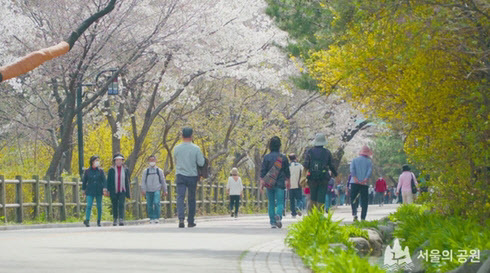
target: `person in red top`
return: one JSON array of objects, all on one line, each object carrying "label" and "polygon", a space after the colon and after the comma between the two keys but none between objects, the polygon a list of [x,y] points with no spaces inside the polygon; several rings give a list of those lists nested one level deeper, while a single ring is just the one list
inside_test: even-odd
[{"label": "person in red top", "polygon": [[379,206],[382,206],[385,193],[387,191],[387,187],[385,179],[382,177],[380,177],[376,182],[375,190],[376,194],[376,199],[375,199],[379,204]]}]

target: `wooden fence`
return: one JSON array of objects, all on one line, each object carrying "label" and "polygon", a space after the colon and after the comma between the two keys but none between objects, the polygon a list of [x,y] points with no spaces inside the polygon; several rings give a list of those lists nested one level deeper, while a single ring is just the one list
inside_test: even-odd
[{"label": "wooden fence", "polygon": [[[37,219],[45,212],[44,216],[47,221],[59,220],[64,222],[67,218],[67,215],[72,213],[77,218],[81,217],[82,207],[86,207],[86,203],[81,196],[81,183],[77,177],[71,181],[65,181],[61,178],[54,182],[47,179],[40,180],[38,176],[28,180],[18,175],[14,180],[8,180],[0,175],[0,208],[4,223],[8,222],[8,215],[13,216],[12,212],[8,213],[11,209],[15,209],[15,221],[19,223],[23,223],[25,216],[25,210],[33,207],[32,218]],[[226,186],[222,184],[208,184],[200,182],[197,187],[196,198],[196,210],[198,214],[218,212],[219,208],[225,208],[229,205],[226,196]],[[146,218],[146,202],[142,196],[140,190],[140,186],[136,177],[131,183],[131,199],[126,202],[126,210],[131,213],[134,219],[141,219]],[[241,199],[241,205],[250,205],[262,209],[267,207],[267,201],[264,195],[260,193],[259,188],[255,186],[244,185],[244,198]],[[176,185],[168,180],[169,194],[161,200],[162,212],[165,218],[171,218],[176,216]],[[7,191],[14,191],[14,202],[7,202]],[[25,191],[25,187],[29,187],[32,194],[27,200]],[[13,184],[14,189],[8,187]]]}]

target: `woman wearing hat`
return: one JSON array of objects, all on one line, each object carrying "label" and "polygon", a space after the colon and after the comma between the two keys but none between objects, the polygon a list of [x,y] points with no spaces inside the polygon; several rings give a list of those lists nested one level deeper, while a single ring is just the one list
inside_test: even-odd
[{"label": "woman wearing hat", "polygon": [[307,151],[305,157],[304,167],[307,171],[308,186],[310,189],[310,198],[313,206],[317,207],[319,209],[323,210],[323,207],[326,203],[328,184],[331,178],[329,171],[330,170],[334,178],[337,176],[337,172],[333,164],[333,158],[331,152],[324,147],[327,143],[325,135],[321,133],[317,133],[313,145],[314,147]]},{"label": "woman wearing hat", "polygon": [[368,180],[372,173],[372,163],[371,159],[372,153],[371,149],[367,146],[363,146],[360,151],[359,156],[352,161],[350,165],[351,179],[351,194],[352,214],[354,218],[354,222],[358,220],[357,214],[357,210],[359,203],[359,199],[360,199],[362,211],[361,212],[361,220],[365,220],[366,218],[368,207],[368,188],[369,190]]},{"label": "woman wearing hat", "polygon": [[115,226],[119,223],[120,227],[124,225],[125,202],[125,198],[130,198],[130,176],[128,168],[124,164],[124,156],[121,154],[116,154],[113,158],[113,166],[109,169],[108,174],[107,183],[112,203],[112,209],[114,220],[113,225]]},{"label": "woman wearing hat", "polygon": [[86,219],[84,222],[85,226],[90,227],[90,219],[92,207],[94,199],[96,199],[97,209],[97,226],[101,227],[102,205],[102,195],[107,193],[107,189],[106,178],[103,169],[100,168],[100,160],[99,156],[95,155],[90,158],[89,163],[89,168],[85,170],[83,175],[82,182],[82,192],[84,196],[86,196],[87,203],[86,210]]},{"label": "woman wearing hat", "polygon": [[[241,178],[239,176],[238,169],[236,168],[232,168],[231,172],[231,176],[229,177],[228,182],[226,187],[227,189],[227,193],[229,194],[230,198],[230,205],[231,217],[233,217],[237,218],[240,200],[241,195],[242,197],[243,186]],[[233,205],[235,208],[234,214],[233,211]]]}]

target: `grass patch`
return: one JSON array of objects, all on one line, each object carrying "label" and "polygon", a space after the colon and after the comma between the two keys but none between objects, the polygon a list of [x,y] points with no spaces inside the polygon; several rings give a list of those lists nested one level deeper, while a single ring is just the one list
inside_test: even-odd
[{"label": "grass patch", "polygon": [[[355,226],[347,226],[341,225],[341,221],[332,221],[333,212],[330,212],[326,217],[321,210],[313,209],[311,213],[303,218],[302,221],[292,224],[289,228],[286,240],[287,245],[293,248],[297,254],[301,257],[306,266],[310,267],[313,271],[318,273],[327,272],[357,273],[364,272],[370,273],[385,272],[380,267],[370,265],[367,259],[359,257],[356,252],[353,245],[349,240],[350,237],[368,237],[367,232]],[[332,249],[328,244],[341,243],[347,246],[347,251],[338,248]]]},{"label": "grass patch", "polygon": [[[462,264],[458,260],[459,250],[466,250],[468,254],[470,250],[478,249],[481,251],[490,249],[490,221],[488,218],[485,224],[481,225],[478,218],[465,218],[458,216],[447,216],[432,212],[425,206],[411,204],[400,206],[397,211],[389,216],[390,220],[398,222],[394,233],[394,237],[402,239],[402,246],[408,246],[413,253],[416,249],[428,240],[429,244],[425,250],[438,250],[441,252],[444,250],[453,250],[452,261],[448,260],[442,260],[438,263],[434,263],[426,262],[427,272],[445,272],[458,267]],[[486,257],[480,257],[482,263]]]}]

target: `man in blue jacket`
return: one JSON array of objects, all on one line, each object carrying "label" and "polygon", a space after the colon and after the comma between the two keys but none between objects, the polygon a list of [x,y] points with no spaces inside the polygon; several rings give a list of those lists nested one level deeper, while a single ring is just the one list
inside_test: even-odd
[{"label": "man in blue jacket", "polygon": [[354,221],[358,221],[357,210],[359,203],[360,198],[362,211],[361,212],[361,220],[365,220],[366,218],[368,207],[368,181],[372,173],[372,163],[371,159],[372,153],[371,149],[367,146],[363,146],[360,151],[359,156],[352,161],[350,165],[351,179],[351,194],[352,214],[354,218]]}]

